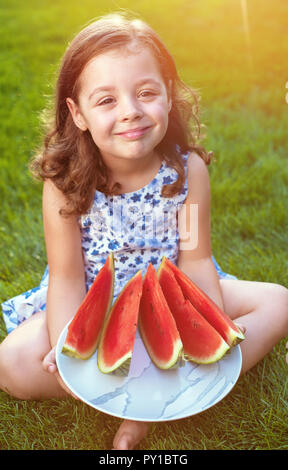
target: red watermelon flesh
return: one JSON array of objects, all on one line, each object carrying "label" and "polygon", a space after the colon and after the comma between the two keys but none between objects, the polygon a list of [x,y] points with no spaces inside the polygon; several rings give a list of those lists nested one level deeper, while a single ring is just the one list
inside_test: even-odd
[{"label": "red watermelon flesh", "polygon": [[164,294],[175,320],[182,341],[185,358],[190,361],[201,364],[207,364],[215,362],[222,358],[230,348],[221,336],[184,296],[179,285],[176,280],[172,270],[162,262],[158,270],[158,278]]},{"label": "red watermelon flesh", "polygon": [[198,286],[173,263],[168,258],[163,257],[162,262],[164,266],[168,266],[172,271],[186,299],[190,300],[191,303],[218,332],[231,348],[244,339],[244,335],[237,327],[227,314],[226,314],[213,302],[211,298],[204,293]]},{"label": "red watermelon flesh", "polygon": [[67,355],[81,359],[88,359],[96,351],[105,317],[111,306],[113,298],[114,284],[114,262],[113,251],[108,256],[104,265],[97,275],[92,285],[79,308],[68,327],[67,335],[62,350]]},{"label": "red watermelon flesh", "polygon": [[114,373],[118,375],[128,375],[136,333],[137,327],[140,300],[142,292],[142,274],[139,270],[126,284],[114,303],[105,323],[98,348],[97,359],[99,370],[104,373]]},{"label": "red watermelon flesh", "polygon": [[156,270],[150,262],[147,269],[143,284],[143,290],[140,304],[139,317],[139,327],[142,338],[148,353],[157,367],[163,369],[169,369],[182,364],[183,348],[181,339],[174,319],[161,288],[160,284],[158,280]]}]

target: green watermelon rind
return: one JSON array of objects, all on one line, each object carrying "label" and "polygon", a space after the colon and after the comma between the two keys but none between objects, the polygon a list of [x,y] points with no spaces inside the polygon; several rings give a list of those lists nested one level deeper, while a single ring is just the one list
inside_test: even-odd
[{"label": "green watermelon rind", "polygon": [[133,282],[138,276],[142,275],[142,271],[138,270],[137,272],[125,285],[112,306],[106,318],[102,331],[100,338],[98,349],[97,358],[97,364],[100,371],[105,374],[109,374],[110,373],[114,375],[125,376],[129,374],[130,365],[131,361],[133,348],[136,336],[136,328],[135,330],[134,341],[130,351],[123,356],[110,367],[106,367],[103,360],[102,355],[103,342],[105,337],[105,333],[109,324],[110,319],[112,314],[116,308],[124,292]]},{"label": "green watermelon rind", "polygon": [[87,355],[81,355],[77,352],[75,348],[72,347],[67,344],[64,344],[61,351],[62,353],[74,358],[79,359],[86,360],[90,358],[94,353],[95,352],[94,350],[91,352],[87,353]]},{"label": "green watermelon rind", "polygon": [[225,356],[226,354],[230,349],[229,345],[223,340],[223,341],[220,347],[219,346],[216,353],[210,356],[205,357],[205,359],[202,359],[198,357],[189,355],[184,353],[184,360],[191,362],[189,361],[191,361],[198,364],[211,364],[217,362]]},{"label": "green watermelon rind", "polygon": [[127,376],[129,373],[132,355],[132,354],[133,353],[129,352],[118,361],[114,363],[113,367],[106,367],[102,364],[100,369],[99,365],[98,363],[98,367],[101,372],[105,374],[112,374],[116,376],[123,377]]},{"label": "green watermelon rind", "polygon": [[174,346],[174,350],[172,355],[170,361],[165,361],[165,363],[156,358],[152,350],[149,345],[149,342],[146,337],[142,327],[141,326],[141,320],[139,319],[140,334],[147,351],[152,361],[157,368],[164,370],[169,370],[184,366],[185,365],[183,349],[183,345],[181,340],[176,340]]}]

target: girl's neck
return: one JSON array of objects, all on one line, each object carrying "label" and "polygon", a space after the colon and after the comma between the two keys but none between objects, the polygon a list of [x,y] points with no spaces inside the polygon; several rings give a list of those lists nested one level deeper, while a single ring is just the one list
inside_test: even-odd
[{"label": "girl's neck", "polygon": [[125,160],[121,159],[113,161],[113,168],[111,164],[105,162],[108,169],[109,179],[111,187],[117,182],[121,184],[121,188],[119,194],[121,194],[138,190],[150,183],[156,176],[160,168],[162,160],[161,156],[155,152],[148,157],[131,161],[132,160]]}]

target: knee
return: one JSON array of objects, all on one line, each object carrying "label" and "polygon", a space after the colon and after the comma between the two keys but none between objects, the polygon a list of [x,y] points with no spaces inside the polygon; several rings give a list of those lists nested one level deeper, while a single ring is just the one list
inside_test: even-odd
[{"label": "knee", "polygon": [[275,306],[277,306],[282,309],[288,313],[288,290],[285,286],[278,284],[271,284],[271,299],[275,304]]},{"label": "knee", "polygon": [[269,284],[269,290],[266,297],[262,299],[264,305],[267,301],[269,306],[273,311],[273,316],[279,324],[279,328],[281,328],[283,332],[283,336],[286,336],[288,333],[288,290],[285,286],[278,284]]},{"label": "knee", "polygon": [[30,399],[27,387],[27,371],[26,353],[20,345],[10,344],[9,336],[0,344],[0,388],[7,393],[15,398],[25,400]]}]

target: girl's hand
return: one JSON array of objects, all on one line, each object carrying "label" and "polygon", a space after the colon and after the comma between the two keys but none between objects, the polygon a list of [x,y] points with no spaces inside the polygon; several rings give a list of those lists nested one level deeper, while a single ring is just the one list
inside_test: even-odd
[{"label": "girl's hand", "polygon": [[62,380],[58,371],[58,370],[56,362],[56,347],[53,347],[44,358],[42,362],[43,367],[45,371],[55,375],[56,378],[58,382],[65,391],[76,399],[79,400],[79,398],[72,393],[70,389],[66,386]]}]

